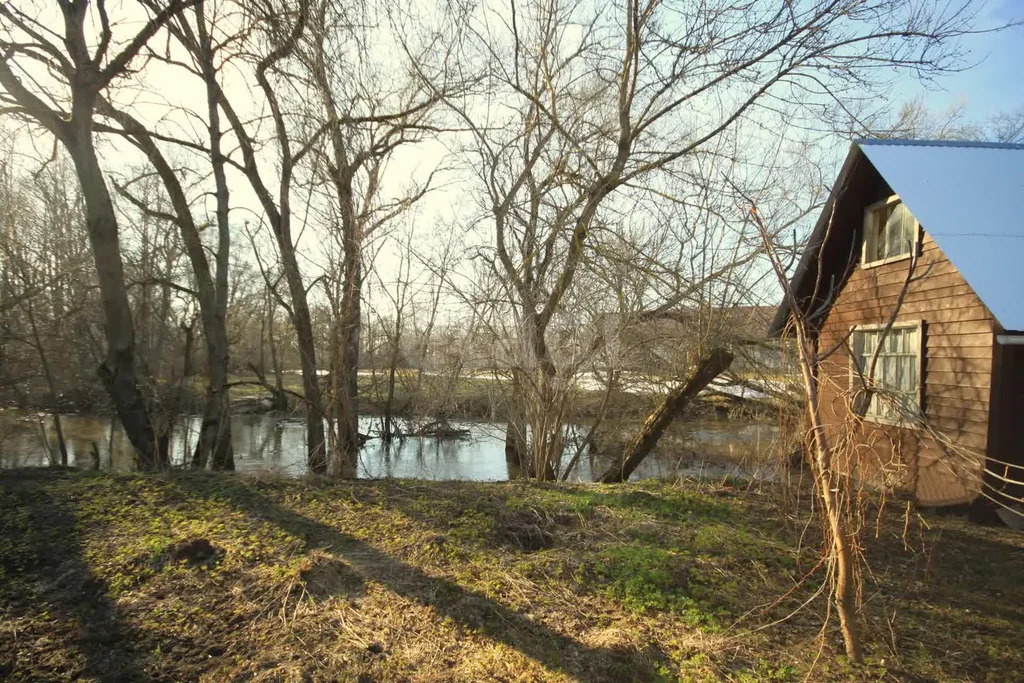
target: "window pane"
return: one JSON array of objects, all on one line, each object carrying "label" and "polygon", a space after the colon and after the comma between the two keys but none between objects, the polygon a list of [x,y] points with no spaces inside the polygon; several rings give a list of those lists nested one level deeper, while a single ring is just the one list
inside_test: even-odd
[{"label": "window pane", "polygon": [[907,353],[916,354],[918,351],[917,332],[917,328],[908,328],[904,330],[904,339],[905,341],[903,350]]},{"label": "window pane", "polygon": [[876,241],[878,246],[877,251],[878,259],[886,258],[888,254],[887,235],[886,225],[890,214],[890,206],[884,205],[877,211],[877,228],[878,236]]},{"label": "window pane", "polygon": [[887,257],[906,254],[910,252],[909,237],[909,226],[914,220],[903,203],[898,203],[893,208],[891,214],[886,222]]},{"label": "window pane", "polygon": [[864,352],[867,357],[873,354],[878,342],[878,333],[875,331],[870,331],[865,334]]},{"label": "window pane", "polygon": [[916,392],[917,386],[916,358],[912,356],[906,356],[901,358],[900,385],[901,390],[907,392]]},{"label": "window pane", "polygon": [[899,341],[900,337],[899,330],[894,329],[889,331],[888,335],[886,337],[884,351],[887,353],[895,353],[899,351]]},{"label": "window pane", "polygon": [[890,212],[890,206],[884,204],[871,209],[867,214],[866,240],[867,244],[865,251],[868,262],[884,259],[887,247],[886,242],[886,225]]},{"label": "window pane", "polygon": [[883,329],[856,330],[853,335],[855,373],[861,371],[866,377],[876,345],[881,345],[875,364],[874,379],[876,386],[883,395],[873,394],[867,408],[867,415],[885,420],[899,420],[912,417],[918,411],[919,365],[919,330],[915,327],[897,327],[892,329],[882,338]]},{"label": "window pane", "polygon": [[906,404],[908,411],[913,414],[919,412],[918,394],[916,392],[912,392],[907,394],[906,399]]},{"label": "window pane", "polygon": [[916,221],[907,207],[898,200],[868,209],[865,214],[864,255],[867,262],[877,261],[909,254],[917,238],[917,228]]},{"label": "window pane", "polygon": [[887,223],[885,230],[885,243],[886,241],[885,257],[888,258],[899,254],[899,245],[901,237],[901,231],[898,224],[894,225],[891,218]]},{"label": "window pane", "polygon": [[913,216],[905,206],[901,204],[902,211],[903,216],[902,221],[904,253],[910,253],[916,240],[915,227],[915,220]]},{"label": "window pane", "polygon": [[898,359],[891,356],[881,356],[879,360],[881,382],[886,389],[893,390],[899,387],[897,374],[898,368]]}]

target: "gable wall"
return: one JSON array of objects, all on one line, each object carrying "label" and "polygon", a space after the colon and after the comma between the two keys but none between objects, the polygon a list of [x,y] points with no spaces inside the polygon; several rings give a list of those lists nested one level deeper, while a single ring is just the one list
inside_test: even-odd
[{"label": "gable wall", "polygon": [[[862,478],[878,477],[883,464],[894,458],[903,464],[899,482],[884,482],[876,478],[873,483],[895,483],[914,492],[920,504],[943,505],[967,502],[976,497],[971,480],[980,475],[987,446],[994,336],[998,323],[928,234],[924,233],[916,273],[924,277],[910,286],[896,321],[923,321],[923,404],[928,421],[936,431],[973,452],[977,459],[954,455],[926,432],[864,421],[852,465]],[[884,324],[893,312],[910,264],[909,259],[864,269],[858,263],[840,290],[819,332],[819,352],[839,344],[855,324]],[[851,361],[849,351],[842,346],[822,364],[821,389],[823,419],[835,439],[841,432],[838,426],[847,420]],[[887,195],[887,187],[872,193],[879,199]]]}]

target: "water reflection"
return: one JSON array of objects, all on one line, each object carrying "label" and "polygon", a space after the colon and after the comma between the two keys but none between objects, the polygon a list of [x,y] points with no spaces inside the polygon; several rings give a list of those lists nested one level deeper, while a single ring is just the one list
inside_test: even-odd
[{"label": "water reflection", "polygon": [[[451,426],[470,430],[466,439],[407,438],[385,445],[378,439],[370,439],[361,451],[358,475],[362,478],[411,478],[441,480],[506,480],[514,477],[504,456],[504,423],[474,422],[453,422]],[[684,445],[676,441],[645,460],[633,475],[632,479],[686,476],[720,476],[750,472],[750,463],[765,460],[774,451],[775,426],[755,423],[705,422],[689,423]],[[270,415],[233,415],[232,432],[236,469],[245,472],[267,471],[287,476],[299,476],[306,473],[305,459],[306,443],[304,422]],[[95,448],[101,469],[132,470],[134,461],[131,446],[117,422],[109,418],[71,414],[62,418],[71,467],[91,467]],[[43,466],[59,460],[52,422],[46,415],[8,411],[0,413],[0,467]],[[187,462],[198,437],[200,418],[196,416],[181,419],[172,432],[171,464],[181,466]],[[571,480],[591,481],[612,463],[609,456],[582,457]],[[360,418],[360,431],[374,433],[376,419],[368,416]],[[569,448],[564,457],[567,462],[575,451]]]}]

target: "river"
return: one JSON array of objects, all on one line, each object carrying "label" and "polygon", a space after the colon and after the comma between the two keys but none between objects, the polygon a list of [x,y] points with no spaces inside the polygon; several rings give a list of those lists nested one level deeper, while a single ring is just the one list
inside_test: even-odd
[{"label": "river", "polygon": [[[504,455],[504,424],[480,421],[452,421],[452,427],[469,429],[469,436],[461,439],[407,438],[386,446],[378,439],[369,440],[360,453],[359,478],[410,478],[434,480],[501,481],[513,477]],[[769,423],[714,421],[683,422],[635,472],[632,479],[735,475],[771,477],[771,468],[766,463],[775,462],[777,428]],[[266,472],[284,476],[305,475],[305,426],[301,420],[265,415],[232,415],[232,435],[236,469],[243,472]],[[87,415],[62,415],[70,466],[91,467],[97,452],[102,469],[129,471],[133,468],[132,448],[118,425],[108,417]],[[58,459],[52,420],[44,414],[3,409],[0,413],[0,468],[42,466]],[[201,418],[194,416],[177,421],[171,442],[171,463],[180,467],[194,446]],[[583,455],[570,480],[591,481],[611,463],[610,455]],[[360,417],[360,431],[373,434],[379,425],[378,417]],[[571,446],[564,455],[567,461],[575,451]]]}]

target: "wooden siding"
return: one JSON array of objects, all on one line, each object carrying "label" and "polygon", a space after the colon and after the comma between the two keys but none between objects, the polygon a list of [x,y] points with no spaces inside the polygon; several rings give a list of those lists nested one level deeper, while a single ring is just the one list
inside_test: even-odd
[{"label": "wooden siding", "polygon": [[[976,455],[973,459],[957,455],[926,431],[867,422],[859,440],[855,464],[860,477],[870,479],[882,472],[882,465],[894,459],[903,464],[899,484],[913,491],[921,505],[944,505],[968,502],[976,497],[976,482],[980,477],[988,445],[994,335],[999,328],[992,315],[927,233],[923,234],[916,274],[924,277],[911,285],[897,319],[899,322],[922,322],[922,398],[925,415],[935,431]],[[908,259],[866,268],[855,265],[835,299],[819,333],[819,349],[832,349],[855,325],[884,324],[892,314],[910,263]],[[843,393],[850,385],[851,358],[842,345],[821,367],[823,419],[834,431],[850,417]]]}]

